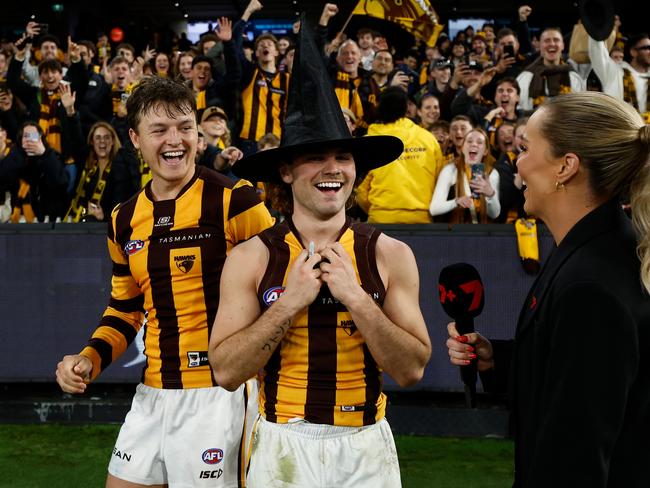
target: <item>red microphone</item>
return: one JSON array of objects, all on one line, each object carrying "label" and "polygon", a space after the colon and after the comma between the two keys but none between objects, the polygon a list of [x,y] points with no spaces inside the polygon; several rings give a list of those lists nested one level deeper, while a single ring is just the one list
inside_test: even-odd
[{"label": "red microphone", "polygon": [[[479,273],[472,265],[465,263],[457,263],[443,268],[440,273],[438,286],[440,302],[444,310],[455,322],[458,333],[462,335],[474,332],[474,318],[482,312],[484,304],[484,288]],[[466,406],[472,408],[476,407],[476,392],[477,370],[476,360],[473,360],[468,366],[461,366],[461,377],[465,387]]]}]

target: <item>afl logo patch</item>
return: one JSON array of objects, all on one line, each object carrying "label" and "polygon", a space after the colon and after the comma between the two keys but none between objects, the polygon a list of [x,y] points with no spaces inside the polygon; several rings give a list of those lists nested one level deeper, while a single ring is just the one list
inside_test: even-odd
[{"label": "afl logo patch", "polygon": [[215,465],[221,462],[224,456],[223,449],[213,448],[207,450],[203,452],[202,457],[203,462],[210,465]]},{"label": "afl logo patch", "polygon": [[275,286],[265,291],[263,295],[263,301],[266,306],[272,305],[284,292],[284,287],[279,286]]},{"label": "afl logo patch", "polygon": [[135,253],[144,248],[145,243],[141,240],[131,240],[126,243],[124,247],[124,251],[127,255],[131,255]]}]

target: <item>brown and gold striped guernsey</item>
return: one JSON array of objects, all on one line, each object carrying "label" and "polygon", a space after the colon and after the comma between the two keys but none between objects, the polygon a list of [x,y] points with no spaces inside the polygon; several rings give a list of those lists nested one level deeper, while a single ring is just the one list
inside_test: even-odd
[{"label": "brown and gold striped guernsey", "polygon": [[281,138],[286,109],[289,86],[289,74],[285,72],[268,73],[256,67],[251,80],[242,92],[242,98],[244,117],[240,137],[244,140],[257,141],[268,133],[272,133],[279,138]]},{"label": "brown and gold striped guernsey", "polygon": [[[260,412],[270,422],[285,423],[294,418],[302,418],[312,423],[346,426],[360,426],[373,424],[384,417],[386,398],[382,391],[382,373],[369,351],[350,314],[343,305],[333,298],[327,286],[323,285],[315,301],[295,317],[289,330],[265,367],[260,388]],[[258,290],[258,296],[263,310],[269,307],[282,293],[288,269],[304,248],[290,219],[258,235],[270,251],[269,263]],[[351,258],[361,286],[381,306],[385,295],[385,290],[376,265],[375,248],[380,232],[367,224],[351,223],[348,219],[338,239]]]},{"label": "brown and gold striped guernsey", "polygon": [[175,389],[208,387],[215,385],[207,358],[208,342],[219,301],[219,282],[227,252],[237,243],[253,236],[272,225],[272,219],[250,185],[242,179],[236,183],[208,168],[197,167],[192,179],[173,200],[155,201],[148,185],[131,199],[114,209],[108,233],[109,252],[113,262],[112,295],[108,307],[83,353],[93,361],[93,379],[124,351],[133,340],[147,311],[144,339],[146,361],[143,373],[143,383],[151,387]]},{"label": "brown and gold striped guernsey", "polygon": [[357,119],[357,127],[368,127],[364,120],[364,113],[363,104],[358,90],[361,80],[360,76],[351,80],[349,74],[339,70],[336,74],[336,79],[334,82],[334,87],[336,96],[342,109],[350,109]]}]

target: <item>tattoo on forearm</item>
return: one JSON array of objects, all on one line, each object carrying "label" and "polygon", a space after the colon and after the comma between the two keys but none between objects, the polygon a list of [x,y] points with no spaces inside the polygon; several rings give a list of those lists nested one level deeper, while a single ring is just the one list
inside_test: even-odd
[{"label": "tattoo on forearm", "polygon": [[[262,350],[272,351],[282,338],[286,331],[290,325],[291,321],[290,318],[283,323],[276,327],[274,335],[263,345]],[[273,346],[270,344],[273,343]]]}]

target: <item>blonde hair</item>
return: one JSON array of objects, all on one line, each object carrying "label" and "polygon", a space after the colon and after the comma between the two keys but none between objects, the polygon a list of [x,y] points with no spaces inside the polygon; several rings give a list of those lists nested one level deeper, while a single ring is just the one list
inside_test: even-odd
[{"label": "blonde hair", "polygon": [[633,221],[639,237],[638,251],[641,262],[641,279],[646,290],[650,291],[650,170],[649,165],[650,143],[650,129],[636,110],[631,105],[602,93],[589,91],[568,94],[546,100],[539,110],[545,111],[540,126],[540,133],[548,140],[552,157],[557,158],[569,152],[575,153],[588,171],[589,184],[594,194],[612,198],[630,193]]},{"label": "blonde hair", "polygon": [[[650,183],[650,165],[646,161],[634,180],[631,185],[630,191],[633,222],[638,234],[639,241],[637,247],[638,254],[641,260],[641,279],[646,289],[650,292]],[[639,129],[639,139],[646,149],[646,159],[648,152],[648,147],[650,147],[650,125],[645,125]]]}]

